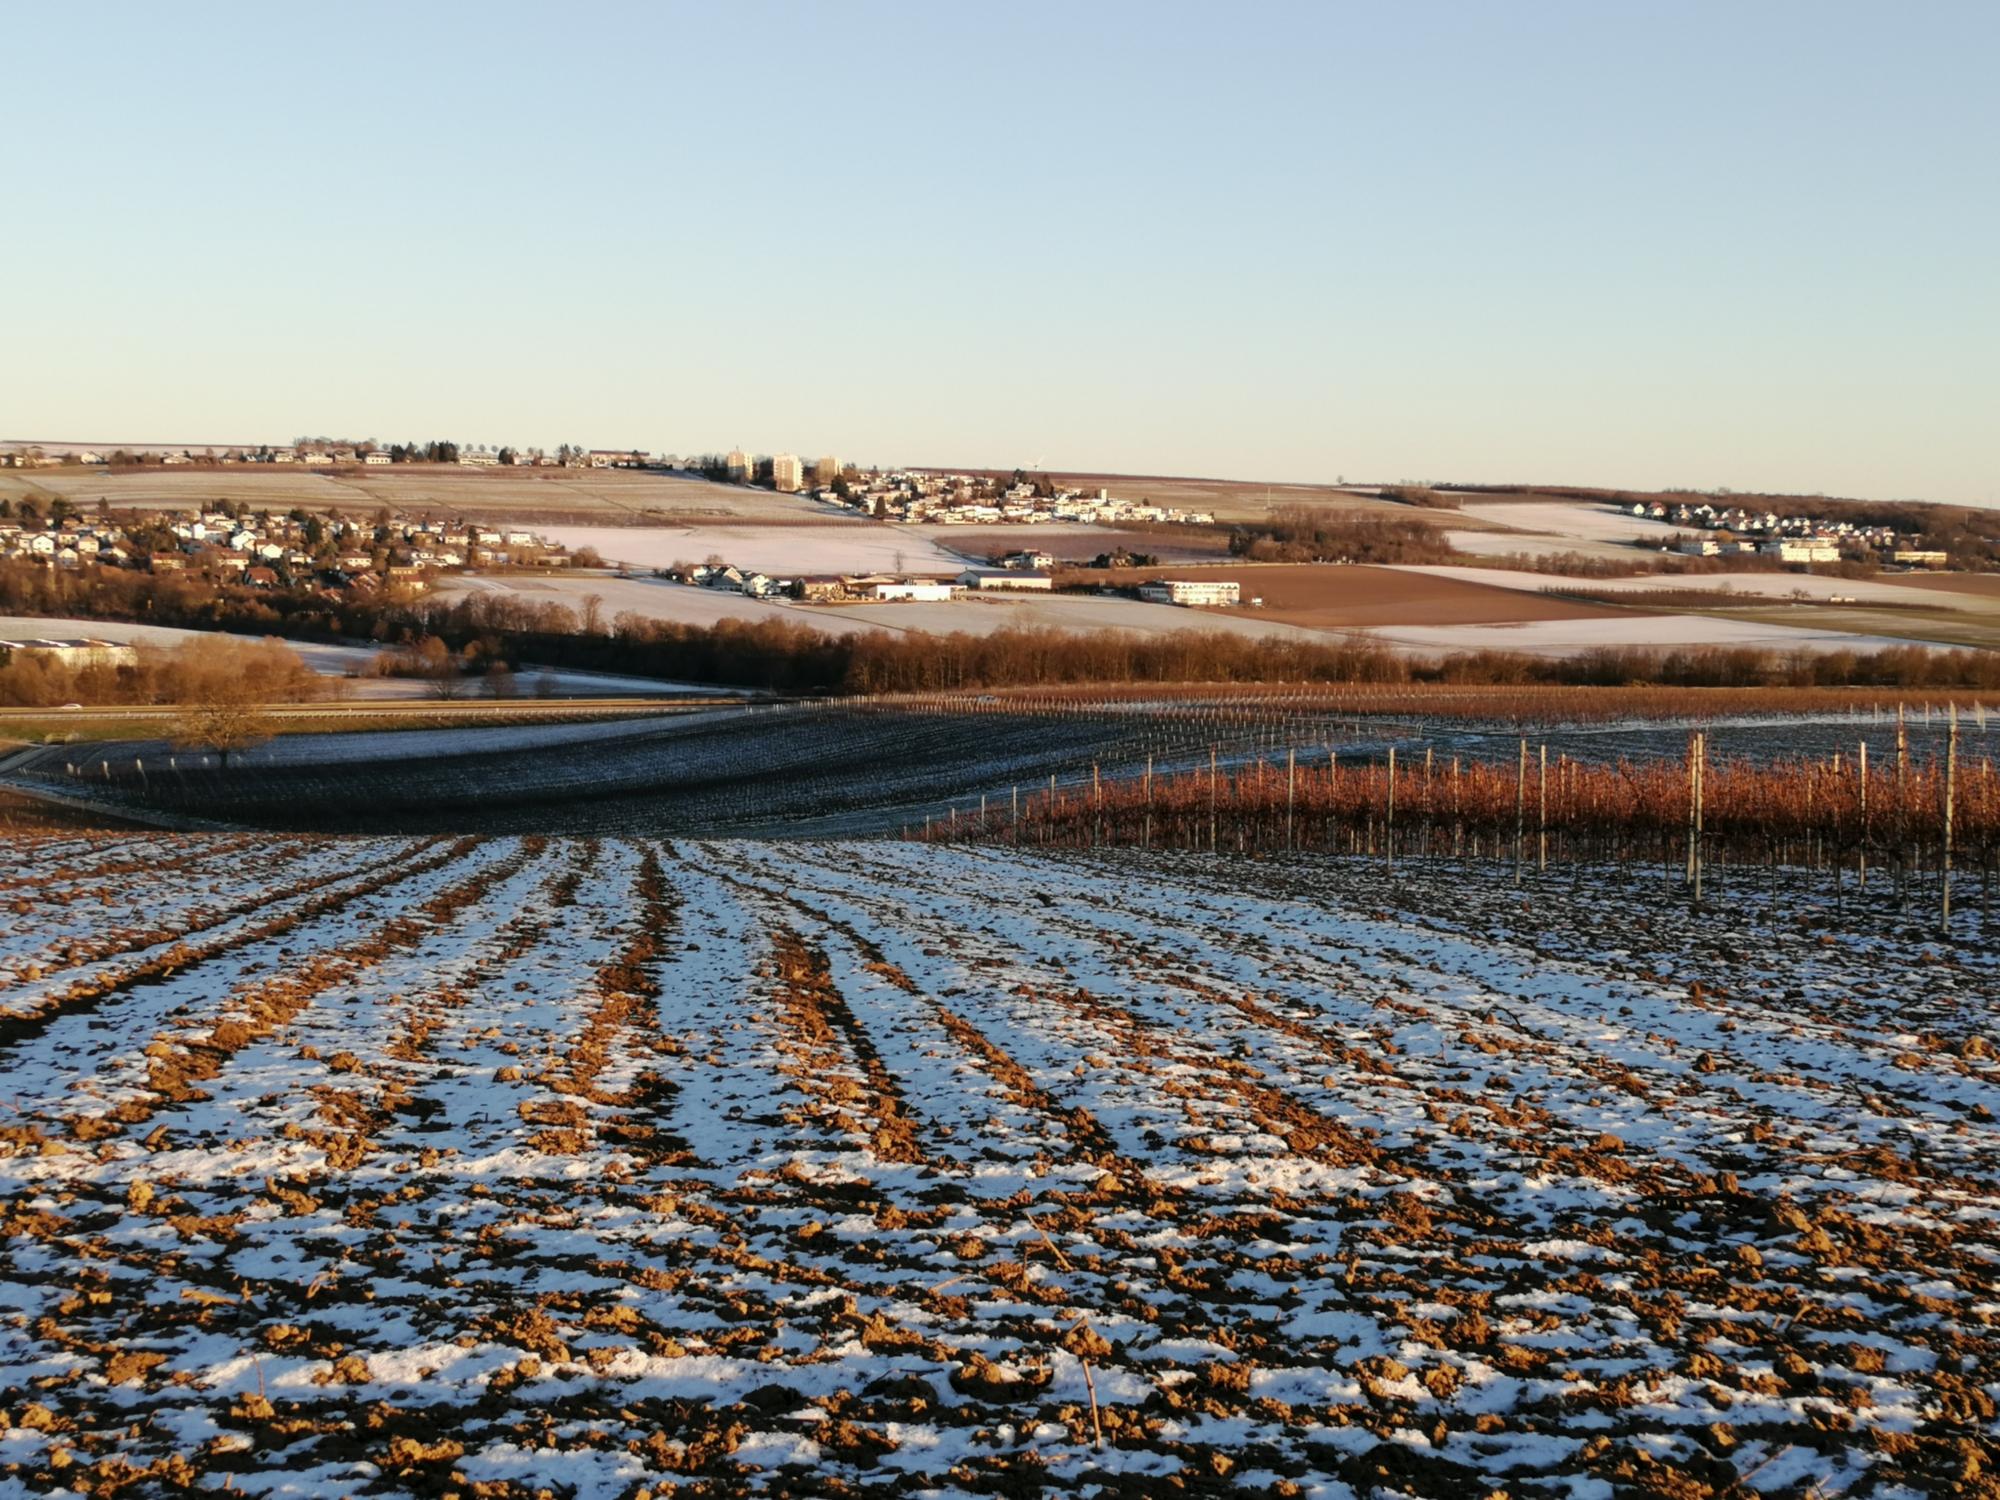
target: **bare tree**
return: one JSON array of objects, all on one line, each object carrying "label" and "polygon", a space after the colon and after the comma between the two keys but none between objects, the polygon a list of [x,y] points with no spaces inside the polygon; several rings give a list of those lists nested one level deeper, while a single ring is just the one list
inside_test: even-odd
[{"label": "bare tree", "polygon": [[420,642],[417,653],[420,675],[428,683],[431,696],[447,702],[461,697],[464,684],[461,660],[436,636],[427,636]]},{"label": "bare tree", "polygon": [[173,724],[172,739],[176,747],[216,751],[226,771],[231,753],[266,743],[275,734],[275,724],[260,705],[234,694],[218,691],[184,706]]}]

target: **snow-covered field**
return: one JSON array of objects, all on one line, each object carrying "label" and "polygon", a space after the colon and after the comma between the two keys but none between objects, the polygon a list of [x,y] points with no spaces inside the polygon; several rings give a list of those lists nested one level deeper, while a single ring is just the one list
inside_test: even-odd
[{"label": "snow-covered field", "polygon": [[[1573,578],[1513,569],[1444,565],[1395,565],[1397,570],[1531,592],[1568,588],[1591,593],[1708,592],[1717,591],[1739,595],[1747,606],[1802,597],[1810,600],[1851,599],[1864,603],[1889,603],[1929,608],[1990,607],[1990,601],[1973,594],[1958,595],[1947,588],[1916,587],[1890,577],[1855,579],[1787,572],[1644,575],[1598,579]],[[1940,579],[1969,576],[1941,574]]]},{"label": "snow-covered field", "polygon": [[[81,618],[0,616],[0,641],[86,637],[118,643],[172,649],[190,641],[213,638],[220,633]],[[367,665],[379,648],[287,641],[286,645],[300,656],[313,671],[336,677]],[[254,641],[262,638],[245,635],[228,635],[230,639]]]},{"label": "snow-covered field", "polygon": [[1393,647],[1423,653],[1489,650],[1548,656],[1568,656],[1601,647],[1669,648],[1687,646],[1742,646],[1786,651],[1875,650],[1924,643],[1883,636],[1701,616],[1671,614],[1577,620],[1556,620],[1445,626],[1404,625],[1368,627],[1358,633],[1372,636]]},{"label": "snow-covered field", "polygon": [[1634,516],[1619,508],[1582,501],[1559,501],[1504,503],[1468,501],[1461,508],[1461,514],[1508,530],[1449,531],[1446,536],[1461,550],[1481,555],[1501,555],[1518,551],[1540,555],[1569,551],[1614,555],[1641,540],[1658,546],[1683,530],[1663,521]]},{"label": "snow-covered field", "polygon": [[1150,635],[1197,628],[1260,637],[1308,638],[1326,633],[1268,620],[1142,602],[1118,596],[1058,595],[965,598],[943,603],[896,603],[830,606],[752,599],[735,592],[674,584],[663,580],[582,575],[553,578],[510,576],[467,576],[440,581],[439,595],[448,598],[470,591],[505,592],[528,600],[556,602],[580,611],[587,596],[596,595],[607,621],[626,611],[641,617],[704,626],[726,619],[785,622],[835,634],[871,631],[987,634],[1004,628],[1088,631],[1114,629]]},{"label": "snow-covered field", "polygon": [[[0,617],[0,642],[52,638],[88,638],[168,649],[220,634],[231,640],[256,641],[261,637],[78,618]],[[711,694],[719,690],[712,685],[664,682],[654,679],[559,669],[529,668],[521,674],[521,686],[534,690],[546,676],[559,694],[581,696],[662,696]],[[363,670],[382,648],[282,640],[312,671],[329,678]],[[412,679],[358,677],[339,684],[342,696],[366,699],[413,699],[434,696],[430,684]],[[466,696],[477,695],[479,683],[467,682]]]},{"label": "snow-covered field", "polygon": [[1312,863],[1020,857],[998,849],[503,839],[333,841],[109,836],[25,838],[0,847],[0,1046],[9,1072],[0,1142],[0,1490],[609,1497],[676,1494],[1915,1495],[1950,1492],[1994,1463],[2000,1143],[1994,952],[1979,939],[1946,953],[1894,929],[1824,941],[1804,891],[1768,926],[1731,902],[1701,921],[1678,917],[1645,881],[1404,890]]}]

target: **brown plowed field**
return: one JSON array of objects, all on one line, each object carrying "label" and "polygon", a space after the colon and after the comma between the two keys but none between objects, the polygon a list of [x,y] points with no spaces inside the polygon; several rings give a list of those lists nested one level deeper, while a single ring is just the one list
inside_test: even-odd
[{"label": "brown plowed field", "polygon": [[[1629,611],[1486,585],[1383,568],[1332,564],[1238,564],[1221,566],[1183,565],[1121,576],[1121,582],[1160,578],[1236,581],[1242,587],[1243,607],[1227,612],[1307,627],[1476,624],[1630,616]],[[1103,573],[1078,571],[1062,575],[1058,582],[1103,582]],[[1248,604],[1254,596],[1265,600],[1261,609]]]}]

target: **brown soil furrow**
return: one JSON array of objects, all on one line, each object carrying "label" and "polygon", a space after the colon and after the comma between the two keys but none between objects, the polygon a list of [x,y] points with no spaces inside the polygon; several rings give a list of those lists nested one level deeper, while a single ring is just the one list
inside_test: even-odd
[{"label": "brown soil furrow", "polygon": [[[374,894],[460,858],[478,843],[476,837],[459,840],[441,854],[428,855],[312,899],[291,912],[205,947],[176,947],[114,975],[76,983],[39,1010],[27,1014],[0,1014],[0,1048],[40,1036],[56,1020],[95,1010],[109,1000],[141,984],[197,965],[222,960],[239,949],[275,938]],[[427,840],[415,846],[418,851],[434,848],[440,840]]]}]

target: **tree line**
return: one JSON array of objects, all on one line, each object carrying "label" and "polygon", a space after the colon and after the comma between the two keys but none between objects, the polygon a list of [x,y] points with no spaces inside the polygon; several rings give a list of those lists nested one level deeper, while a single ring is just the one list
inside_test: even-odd
[{"label": "tree line", "polygon": [[295,651],[276,640],[252,641],[208,635],[168,649],[139,646],[134,663],[67,664],[41,653],[0,650],[0,707],[46,708],[74,702],[92,705],[179,705],[225,701],[251,703],[311,701],[327,695],[331,682],[311,670]]},{"label": "tree line", "polygon": [[523,664],[802,694],[905,692],[1089,683],[1256,683],[1260,682],[1639,685],[1749,687],[1842,685],[2000,690],[2000,653],[1903,648],[1818,652],[1739,648],[1605,648],[1558,659],[1487,650],[1418,659],[1349,640],[1261,639],[1196,629],[1144,636],[1115,630],[1085,633],[1013,628],[982,635],[869,632],[837,636],[783,620],[688,624],[621,613],[607,619],[600,598],[587,594],[578,606],[500,593],[361,600],[307,588],[253,589],[197,578],[113,570],[58,570],[15,561],[0,565],[0,614],[110,619],[314,641],[364,640],[420,651],[435,669],[440,648],[455,672],[480,675],[501,664],[516,673]]},{"label": "tree line", "polygon": [[1250,561],[1291,563],[1432,564],[1465,561],[1436,526],[1415,517],[1308,507],[1287,507],[1274,510],[1267,519],[1231,528],[1229,553]]}]

